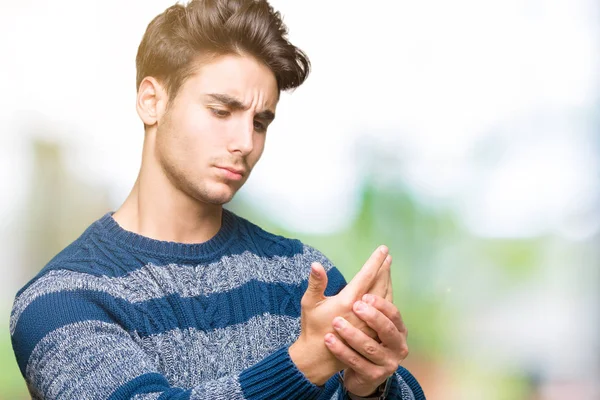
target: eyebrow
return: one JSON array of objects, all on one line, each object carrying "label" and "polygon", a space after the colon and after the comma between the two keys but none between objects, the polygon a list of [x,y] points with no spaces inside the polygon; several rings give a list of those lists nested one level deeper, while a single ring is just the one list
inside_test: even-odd
[{"label": "eyebrow", "polygon": [[[218,102],[228,107],[233,110],[244,110],[248,108],[238,99],[232,96],[225,94],[215,93],[211,93],[206,95],[213,100]],[[273,111],[267,109],[263,111],[256,113],[255,116],[260,119],[269,122],[273,121],[275,119],[275,115]]]}]

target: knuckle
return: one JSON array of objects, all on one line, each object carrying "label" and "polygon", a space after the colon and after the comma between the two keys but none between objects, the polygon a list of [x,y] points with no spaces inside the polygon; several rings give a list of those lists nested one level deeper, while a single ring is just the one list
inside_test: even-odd
[{"label": "knuckle", "polygon": [[309,305],[309,300],[307,296],[305,295],[304,295],[301,300],[301,307],[303,308],[307,308]]},{"label": "knuckle", "polygon": [[404,359],[409,355],[409,349],[407,345],[405,343],[401,348],[400,352],[400,356],[403,360]]},{"label": "knuckle", "polygon": [[360,364],[360,360],[358,356],[353,355],[348,358],[348,364],[352,369],[357,368]]},{"label": "knuckle", "polygon": [[395,363],[390,360],[387,364],[385,368],[386,372],[386,377],[396,372],[396,370],[398,366],[399,365]]},{"label": "knuckle", "polygon": [[385,334],[389,335],[390,336],[397,332],[397,329],[393,323],[387,323],[384,329]]},{"label": "knuckle", "polygon": [[368,355],[372,356],[376,354],[377,354],[378,350],[376,346],[372,344],[366,344],[364,348],[365,353]]}]

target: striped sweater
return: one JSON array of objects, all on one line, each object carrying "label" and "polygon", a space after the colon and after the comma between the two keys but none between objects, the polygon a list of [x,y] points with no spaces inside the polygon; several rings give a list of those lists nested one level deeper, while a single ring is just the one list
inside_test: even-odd
[{"label": "striped sweater", "polygon": [[[224,209],[221,228],[215,237],[202,244],[185,244],[155,240],[124,230],[108,213],[94,223],[76,240],[55,257],[17,293],[10,319],[11,338],[18,364],[34,399],[296,399],[343,399],[341,387],[334,376],[323,386],[313,385],[294,365],[287,350],[300,334],[300,300],[306,288],[311,262],[318,261],[324,265],[329,279],[326,295],[334,295],[344,287],[345,281],[341,273],[317,250],[298,241],[271,234]],[[425,399],[419,385],[408,371],[400,367],[393,379],[389,399]]]}]

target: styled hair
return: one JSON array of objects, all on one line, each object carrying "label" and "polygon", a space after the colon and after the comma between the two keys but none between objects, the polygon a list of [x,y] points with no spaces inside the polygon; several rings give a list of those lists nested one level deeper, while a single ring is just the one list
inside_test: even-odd
[{"label": "styled hair", "polygon": [[150,76],[154,77],[164,85],[170,98],[174,98],[182,84],[196,71],[198,61],[206,62],[218,56],[230,54],[251,55],[264,64],[274,73],[279,91],[294,89],[305,81],[310,71],[310,61],[304,52],[290,43],[287,38],[287,29],[279,12],[275,11],[266,0],[193,0],[185,5],[175,4],[154,18],[149,24],[139,46],[136,60],[137,78],[136,86],[138,90],[143,78]]}]

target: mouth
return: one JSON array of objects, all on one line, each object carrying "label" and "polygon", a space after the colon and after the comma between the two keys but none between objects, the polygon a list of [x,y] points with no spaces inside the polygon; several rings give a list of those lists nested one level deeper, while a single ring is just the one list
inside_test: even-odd
[{"label": "mouth", "polygon": [[229,167],[224,167],[216,166],[216,168],[220,171],[222,175],[229,179],[234,180],[241,180],[245,174],[246,170]]}]

